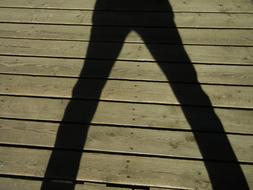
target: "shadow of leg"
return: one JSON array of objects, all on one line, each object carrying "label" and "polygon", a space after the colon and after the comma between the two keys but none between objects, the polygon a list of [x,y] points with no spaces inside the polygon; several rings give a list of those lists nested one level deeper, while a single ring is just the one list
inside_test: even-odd
[{"label": "shadow of leg", "polygon": [[[56,141],[54,146],[56,150],[53,151],[50,157],[48,165],[45,174],[45,179],[61,179],[70,181],[74,181],[76,179],[83,150],[88,131],[88,127],[96,111],[101,92],[106,82],[105,78],[107,78],[110,72],[115,60],[121,49],[123,41],[128,31],[116,35],[121,37],[121,41],[110,47],[104,43],[95,42],[100,38],[100,32],[94,26],[91,33],[90,43],[87,51],[85,64],[80,75],[82,77],[91,76],[95,77],[99,75],[105,79],[99,79],[94,83],[89,83],[89,80],[79,79],[73,90],[71,99],[65,111],[65,113],[57,133]],[[112,59],[104,62],[103,69],[98,74],[96,69],[94,69],[92,58],[103,58],[104,54]],[[42,185],[41,190],[55,190],[57,185],[56,183],[51,183],[46,181]],[[86,126],[76,126],[69,124],[65,124],[69,122],[73,122],[86,123]],[[83,101],[82,105],[74,99],[82,99],[88,97],[94,99],[90,101]],[[75,186],[74,182],[71,184],[66,184],[64,189],[69,190],[73,190]],[[59,189],[63,185],[59,183]],[[62,150],[62,148],[68,149],[70,150]],[[110,35],[113,35],[113,30]]]},{"label": "shadow of leg", "polygon": [[[166,39],[159,39],[158,35],[156,41],[168,41],[172,38],[174,43],[179,44],[175,49],[163,49],[160,52],[155,44],[146,43],[147,46],[151,53],[159,64],[164,73],[170,81],[181,81],[195,83],[190,86],[186,84],[171,82],[170,84],[178,100],[182,106],[183,112],[193,131],[197,143],[203,158],[213,189],[249,189],[243,172],[239,164],[235,154],[229,142],[229,140],[225,133],[224,129],[221,122],[215,113],[212,107],[211,101],[202,89],[198,81],[196,72],[186,52],[183,47],[179,34],[175,31],[174,33],[169,32],[170,36],[167,35]],[[175,71],[175,67],[168,63],[161,63],[167,60],[175,60],[177,63],[180,59],[185,63],[181,63],[184,73],[178,76],[178,71]],[[207,138],[197,131],[206,131],[214,129],[220,132],[220,139]],[[145,39],[146,36],[150,36],[146,30],[143,34],[143,31],[136,31]],[[197,107],[199,108],[188,106],[190,105],[200,105],[205,107]],[[226,163],[221,161],[228,161],[231,163]],[[160,36],[166,36],[166,34],[162,34]],[[220,159],[220,163],[216,161]]]}]

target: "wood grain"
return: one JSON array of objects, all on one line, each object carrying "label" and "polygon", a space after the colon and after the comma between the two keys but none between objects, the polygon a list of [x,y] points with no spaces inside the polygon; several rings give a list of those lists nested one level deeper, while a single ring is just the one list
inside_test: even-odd
[{"label": "wood grain", "polygon": [[[65,41],[32,40],[23,39],[0,39],[0,54],[3,55],[44,56],[51,57],[80,58],[112,59],[112,49],[118,49],[118,44],[114,43],[104,43],[94,42],[93,44],[97,51],[92,52],[87,57],[86,52],[89,45],[89,42]],[[201,63],[213,63],[220,64],[218,63],[226,64],[224,63],[233,64],[253,64],[253,47],[243,47],[221,46],[201,46],[185,45],[184,48],[189,57],[192,62]],[[189,61],[186,57],[182,55],[183,51],[182,46],[162,44],[153,44],[149,46],[157,53],[158,61],[176,62]],[[144,44],[133,44],[125,43],[117,59],[126,60],[155,61],[155,60]],[[100,53],[97,53],[98,49]]]},{"label": "wood grain", "polygon": [[[163,82],[169,81],[172,82],[195,82],[213,84],[251,85],[253,85],[253,71],[252,66],[222,65],[183,64],[177,63],[163,63],[162,65],[167,66],[169,71],[174,73],[175,78],[167,78],[156,63],[148,62],[118,61],[116,61],[107,79],[116,79],[139,80]],[[39,76],[75,77],[100,78],[104,78],[104,72],[108,65],[108,61],[102,61],[96,60],[90,61],[94,72],[92,73],[81,74],[81,70],[87,63],[82,59],[71,59],[49,58],[28,57],[6,56],[0,56],[0,72],[8,74],[23,74]],[[198,77],[198,81],[194,81],[191,76],[191,66],[195,69]]]},{"label": "wood grain", "polygon": [[[127,125],[131,125],[143,127],[176,129],[191,129],[191,128],[182,111],[180,106],[144,104],[111,102],[99,102],[98,107],[91,123],[96,124]],[[0,96],[0,117],[38,120],[61,121],[63,117],[66,107],[70,100],[60,99],[34,98],[28,97],[22,97]],[[226,132],[233,132],[253,134],[252,126],[253,110],[231,109],[221,109],[215,108],[214,110],[221,121]],[[202,119],[208,110],[210,109],[201,107],[189,107],[187,111],[192,113],[192,117],[200,124],[194,128],[203,131],[220,131],[212,125],[213,121],[211,120],[207,121]],[[86,107],[94,105],[94,101],[82,101],[74,100],[73,103],[75,106],[76,110],[82,110]],[[71,115],[70,121],[75,122],[86,123],[89,122],[85,115],[76,112]]]},{"label": "wood grain", "polygon": [[[252,9],[253,5],[251,0],[235,0],[237,1],[225,0],[221,1],[217,0],[210,1],[206,0],[180,1],[174,0],[170,0],[171,8],[172,6],[173,11],[177,12],[178,11],[183,12],[181,11],[194,12],[248,12],[252,13]],[[69,9],[84,9],[93,10],[96,0],[74,0],[70,2],[67,0],[48,1],[46,0],[35,0],[31,1],[27,0],[1,0],[0,5],[2,7],[15,7],[38,8],[51,8],[62,9],[60,8]],[[120,6],[115,7],[108,5],[99,9],[106,10],[127,10],[131,9],[142,10],[141,6],[134,7]],[[155,7],[149,7],[144,10],[150,10],[150,8],[153,12]],[[156,10],[163,11],[162,7],[158,7],[160,8]]]},{"label": "wood grain", "polygon": [[[170,0],[171,10],[166,6],[161,6],[156,1],[118,1],[108,0],[95,11],[96,0],[0,0],[0,165],[0,189],[16,190],[21,188],[25,190],[40,189],[44,178],[75,180],[69,172],[54,172],[45,176],[46,169],[52,152],[60,157],[56,164],[63,170],[66,165],[65,159],[78,157],[82,154],[77,180],[86,182],[76,186],[76,190],[127,190],[134,189],[133,185],[150,188],[150,190],[179,189],[212,189],[216,182],[209,180],[216,177],[224,185],[237,181],[237,177],[233,174],[235,166],[239,163],[250,189],[253,189],[253,127],[253,77],[253,38],[251,29],[253,29],[253,4],[251,0],[194,0],[186,1]],[[89,128],[85,146],[81,147],[72,142],[54,147],[60,126],[66,127],[73,133]],[[238,160],[226,156],[226,150],[220,148],[227,138]],[[198,94],[194,94],[199,85],[211,100],[212,106]],[[94,72],[80,75],[83,66],[87,66],[88,60]],[[169,69],[173,78],[167,79],[158,64]],[[73,98],[72,90],[78,81],[83,88],[79,94],[75,93]],[[178,101],[169,84],[179,89],[178,94],[184,98]],[[108,64],[115,63],[109,76],[104,75]],[[101,96],[98,96],[98,86],[107,80]],[[98,31],[96,39],[90,40],[91,29]],[[195,136],[207,142],[198,146]],[[125,39],[119,35],[132,29]],[[86,55],[91,43],[94,48],[91,54]],[[113,55],[112,49],[121,50],[118,56]],[[199,81],[193,77],[195,68]],[[106,184],[117,184],[122,187],[113,187]],[[50,183],[63,183],[58,180],[54,180]],[[147,46],[153,51],[153,55],[148,51]],[[178,39],[177,35],[181,36],[182,42]],[[140,36],[135,31],[145,34]]]},{"label": "wood grain", "polygon": [[[15,178],[8,178],[0,177],[0,187],[1,189],[16,190],[22,187],[22,190],[39,190],[41,189],[42,181],[38,180],[19,179]],[[107,184],[92,183],[86,182],[83,184],[76,184],[75,186],[75,190],[131,190],[133,189],[122,187],[119,188],[115,187],[109,187],[105,185]],[[62,182],[57,181],[59,182],[54,181],[56,182],[50,182],[53,184],[58,184]],[[61,184],[64,186],[64,183]]]},{"label": "wood grain", "polygon": [[[174,15],[173,19],[175,23],[169,22],[160,22],[161,18],[167,17],[169,13],[153,12],[144,12],[140,13],[134,12],[112,12],[114,11],[100,12],[99,11],[94,14],[104,19],[97,23],[97,25],[106,25],[129,26],[131,27],[136,26],[163,27],[175,27],[174,24],[178,27],[191,28],[231,28],[236,29],[245,28],[252,29],[252,25],[253,19],[250,14],[241,14],[239,13],[235,14],[213,13],[193,13],[189,12],[187,13],[183,12],[173,13]],[[0,22],[28,23],[60,24],[70,25],[92,25],[92,16],[94,13],[93,11],[83,10],[61,10],[39,9],[1,8],[0,6]],[[201,6],[205,5],[202,2],[200,5]],[[141,18],[143,19],[136,19],[136,17]],[[151,19],[144,19],[148,17]],[[172,13],[170,16],[172,17]]]},{"label": "wood grain", "polygon": [[[147,34],[145,42],[152,43],[182,44],[201,45],[220,45],[249,46],[253,46],[253,36],[251,30],[238,30],[216,29],[180,29],[177,31],[176,29],[154,28],[141,28],[137,29],[142,32]],[[0,37],[7,38],[41,39],[81,41],[90,41],[90,36],[91,26],[77,26],[55,25],[12,24],[0,23]],[[96,40],[101,41],[118,42],[122,40],[121,37],[113,34],[118,33],[122,33],[127,29],[120,27],[94,27],[100,33]],[[143,43],[142,38],[137,33],[131,32],[124,41],[127,42],[134,42]],[[180,35],[182,42],[179,42],[175,36],[177,33]]]},{"label": "wood grain", "polygon": [[[209,85],[201,85],[201,87],[210,99],[212,104],[210,105],[199,91],[199,84],[173,84],[173,87],[177,90],[174,93],[169,84],[165,83],[132,81],[112,80],[107,80],[105,85],[99,98],[101,100],[113,101],[154,103],[167,104],[184,105],[207,106],[223,107],[242,108],[246,108],[253,109],[253,91],[252,87]],[[91,88],[94,86],[100,86],[106,80],[90,79],[55,78],[51,77],[21,76],[8,75],[0,75],[0,94],[22,95],[46,97],[73,98],[72,97],[80,99],[98,99],[99,88]],[[77,81],[80,88],[76,90],[75,94],[71,93]],[[182,97],[185,96],[183,101],[176,97]]]},{"label": "wood grain", "polygon": [[[152,130],[148,129],[128,128],[124,127],[102,126],[91,125],[88,134],[85,144],[84,150],[100,151],[107,152],[143,154],[148,156],[152,155],[185,158],[190,158],[203,159],[196,141],[192,132],[181,131]],[[0,143],[16,145],[26,145],[44,147],[49,147],[53,148],[59,126],[59,123],[51,123],[0,119]],[[230,143],[237,157],[238,161],[253,163],[253,145],[252,136],[232,135],[227,135]],[[208,142],[214,146],[221,144],[224,137],[222,134],[208,133],[199,133],[198,135],[202,138],[209,139]],[[207,160],[220,160],[231,161],[231,158],[229,158],[217,150],[217,154],[204,158]],[[87,125],[69,124],[65,124],[65,127],[80,131],[88,127]],[[76,145],[69,142],[67,146],[62,147],[58,146],[54,148],[68,148],[81,149]]]},{"label": "wood grain", "polygon": [[[211,189],[210,181],[203,162],[199,161],[183,160],[159,158],[143,157],[103,154],[93,153],[84,153],[82,157],[77,179],[88,181],[96,181],[108,183],[139,185],[165,187],[175,187]],[[0,169],[0,173],[21,175],[28,176],[34,176],[43,177],[51,151],[47,150],[40,150],[20,148],[0,147],[1,159],[2,166]],[[253,185],[252,178],[253,180],[252,165],[241,165],[250,187]],[[73,156],[76,152],[66,151],[57,151],[57,153],[63,157]],[[234,164],[228,163],[213,163],[214,167],[230,167]],[[230,175],[226,175],[228,181],[233,180]],[[60,176],[65,178],[68,176]],[[57,178],[58,176],[51,176]]]}]

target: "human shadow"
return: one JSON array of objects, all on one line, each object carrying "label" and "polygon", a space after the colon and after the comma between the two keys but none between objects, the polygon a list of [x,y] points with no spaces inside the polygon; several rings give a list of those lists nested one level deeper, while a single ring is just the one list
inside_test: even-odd
[{"label": "human shadow", "polygon": [[[249,189],[246,179],[226,135],[221,122],[213,110],[210,100],[199,84],[196,72],[184,48],[175,24],[171,7],[168,0],[97,0],[93,17],[93,25],[91,33],[90,41],[86,55],[85,64],[80,74],[80,77],[93,76],[97,76],[99,71],[99,76],[106,79],[109,76],[111,69],[121,50],[125,39],[129,32],[134,31],[140,35],[148,49],[169,81],[175,81],[170,83],[172,89],[182,107],[183,112],[192,129],[195,138],[204,161],[213,189]],[[61,152],[55,149],[52,153],[45,174],[45,179],[51,179],[76,180],[81,157],[86,138],[89,125],[96,111],[101,92],[107,80],[99,80],[94,84],[90,84],[81,79],[76,84],[73,90],[73,99],[69,102],[60,126],[58,130],[55,144],[55,148],[61,148]],[[138,26],[138,24],[149,26],[150,22],[154,22],[158,25],[163,26],[158,35],[154,35],[149,28],[143,28]],[[219,139],[203,136],[200,131],[211,131],[209,130],[219,131]],[[121,10],[117,16],[108,18],[98,10]],[[101,27],[95,27],[108,24],[112,26],[128,25],[124,27],[115,27],[115,29],[105,33],[101,31]],[[46,190],[57,189],[56,185],[46,180],[42,185],[41,189]],[[103,69],[98,71],[94,66],[94,59],[104,59]],[[75,183],[70,183],[59,187],[62,189],[71,190],[75,189]],[[158,43],[170,43],[177,44],[174,46],[163,46],[166,48],[159,48]],[[193,83],[190,90],[185,88],[187,85],[178,85],[180,81],[186,83],[188,82]],[[154,14],[150,14],[144,11],[157,11],[164,10],[153,18]],[[72,126],[70,123],[75,121],[86,123],[86,125],[78,125]],[[91,101],[78,101],[74,99],[92,97]],[[179,76],[177,71],[181,66],[185,71]],[[181,65],[176,67],[166,61],[168,60]],[[194,108],[189,105],[193,104],[205,106],[204,107]],[[100,41],[114,41],[114,43],[103,43]],[[71,149],[71,151],[64,151],[62,149]],[[129,11],[124,13],[124,9]],[[224,161],[229,159],[229,163]]]}]

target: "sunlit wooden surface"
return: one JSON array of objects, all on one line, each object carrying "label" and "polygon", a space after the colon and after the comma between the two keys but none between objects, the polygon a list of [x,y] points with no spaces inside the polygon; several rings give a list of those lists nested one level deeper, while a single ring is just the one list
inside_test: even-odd
[{"label": "sunlit wooden surface", "polygon": [[[63,184],[62,189],[70,190],[68,183],[77,183],[75,190],[129,190],[140,189],[144,190],[185,189],[215,189],[212,184],[198,144],[195,139],[194,132],[198,131],[200,138],[210,139],[218,145],[225,133],[236,156],[237,160],[224,156],[219,152],[204,159],[217,167],[240,165],[242,171],[250,189],[253,189],[253,12],[253,2],[249,0],[224,0],[220,1],[196,0],[187,1],[171,0],[176,28],[170,23],[166,26],[157,20],[167,10],[140,10],[126,12],[131,8],[94,10],[95,0],[33,0],[0,0],[0,189],[13,190],[21,189],[25,190],[40,189],[43,181],[50,156],[53,151],[70,157],[83,151],[76,179],[62,179],[58,176],[47,177],[50,182]],[[57,131],[70,101],[80,107],[94,104],[98,100],[96,111],[91,120],[80,114],[72,117],[70,121],[62,124],[70,128],[80,128],[90,126],[84,147],[80,148],[74,144],[67,147],[55,147]],[[108,77],[104,78],[104,71],[111,55],[107,52],[90,54],[88,58],[86,52],[89,46],[92,27],[98,28],[101,34],[94,44],[99,48],[106,46],[108,51],[119,43],[120,37],[109,33],[117,34],[132,26],[139,27],[140,31],[151,30],[145,40],[154,49],[159,52],[166,50],[172,54],[165,59],[157,60],[149,51],[140,35],[133,31],[128,34],[121,50]],[[188,111],[196,114],[192,117],[199,118],[199,124],[208,125],[208,121],[201,120],[202,115],[209,109],[213,109],[223,126],[224,131],[220,131],[213,127],[203,128],[199,126],[193,128],[185,116],[182,107],[187,107]],[[181,94],[190,94],[199,85],[211,100],[211,106],[200,97],[196,96],[180,102],[170,86],[181,89]],[[77,82],[87,87],[99,86],[104,80],[106,83],[99,97],[85,88],[73,97],[72,90]],[[198,81],[191,78],[187,64],[179,64],[186,60],[176,52],[180,45],[184,48],[197,74]],[[175,77],[167,79],[157,62],[163,65],[168,64],[173,68]],[[85,74],[80,73],[86,61],[91,58],[94,72]],[[95,13],[106,19],[101,26],[93,26],[92,17]],[[133,19],[140,14],[144,17],[153,13],[153,19],[143,22]],[[183,44],[177,44],[176,40],[167,36],[178,32]],[[112,26],[109,21],[118,17],[127,19],[123,22],[115,22],[117,26]]]}]

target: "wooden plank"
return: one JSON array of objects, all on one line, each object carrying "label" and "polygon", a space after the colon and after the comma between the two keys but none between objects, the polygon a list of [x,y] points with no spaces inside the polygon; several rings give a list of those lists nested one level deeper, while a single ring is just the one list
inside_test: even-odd
[{"label": "wooden plank", "polygon": [[[95,181],[106,183],[126,184],[147,186],[170,187],[192,188],[195,189],[212,189],[208,175],[203,162],[199,161],[170,159],[166,158],[141,157],[92,153],[91,153],[84,153],[81,160],[77,177],[78,180]],[[51,151],[47,150],[41,150],[20,148],[0,147],[1,159],[1,164],[0,173],[3,174],[31,176],[43,177]],[[219,169],[224,175],[222,176],[224,180],[219,185],[224,187],[223,185],[232,186],[231,182],[234,181],[238,182],[235,177],[235,175],[228,175],[233,169],[235,164],[229,163],[223,163],[215,162],[209,164],[214,168]],[[241,166],[250,188],[253,186],[253,165],[241,165]],[[76,156],[77,152],[65,151],[56,151],[59,156],[64,157]],[[52,176],[55,177],[69,178],[70,177],[59,173]],[[65,168],[67,166],[61,166],[60,162],[57,166]]]},{"label": "wooden plank", "polygon": [[[201,154],[197,143],[192,132],[180,131],[182,132],[177,131],[155,130],[132,128],[91,125],[85,143],[84,151],[85,150],[116,152],[134,153],[148,155],[164,156],[173,157],[202,159],[204,157]],[[57,131],[59,127],[59,123],[52,123],[10,120],[0,119],[0,143],[17,145],[27,145],[43,147],[54,147]],[[227,135],[229,141],[237,157],[238,161],[250,162],[253,163],[253,149],[252,151],[253,143],[253,136],[233,135]],[[216,149],[216,154],[204,158],[207,160],[213,159],[216,160],[224,160],[231,161],[232,158],[228,157],[224,152],[218,152],[216,145],[223,145],[224,134],[206,133],[198,133],[199,138],[208,139],[209,144],[213,144],[213,146],[209,146],[210,152],[212,148]],[[73,131],[81,131],[89,126],[84,125],[70,124],[65,124],[65,127],[69,127]],[[63,147],[57,146],[57,148],[70,148],[81,149],[77,145],[70,142],[68,143],[68,147],[64,146]]]},{"label": "wooden plank", "polygon": [[[2,189],[15,190],[20,189],[21,186],[22,188],[22,190],[39,190],[41,189],[42,181],[38,180],[32,180],[24,179],[12,178],[0,177],[0,188]],[[83,184],[76,184],[75,186],[75,190],[133,190],[129,188],[119,187],[121,188],[113,187],[109,187],[105,185],[107,184],[91,183],[86,182]],[[54,184],[57,188],[57,185],[61,182],[51,182],[51,184]],[[67,184],[62,183],[62,187],[63,186]]]},{"label": "wooden plank", "polygon": [[[96,124],[127,125],[156,128],[181,129],[191,129],[191,128],[182,111],[180,106],[176,106],[145,104],[122,103],[112,102],[99,102],[96,112],[91,122],[91,123]],[[56,121],[61,121],[63,117],[66,107],[70,100],[60,99],[34,98],[28,97],[22,97],[0,96],[0,117],[26,119]],[[252,126],[253,126],[253,110],[229,109],[225,109],[215,108],[214,110],[221,122],[226,132],[240,133],[253,134]],[[191,113],[191,117],[195,119],[198,125],[193,126],[195,130],[206,131],[219,131],[220,129],[213,125],[212,117],[207,119],[205,113],[210,112],[210,109],[202,107],[184,107],[184,109]],[[73,100],[72,103],[75,109],[79,111],[72,114],[65,120],[74,122],[85,123],[89,122],[89,117],[82,113],[86,113],[88,112],[87,108],[94,106],[95,102],[93,101],[83,101]]]},{"label": "wooden plank", "polygon": [[[251,0],[235,0],[237,1],[225,0],[221,1],[217,0],[210,1],[206,0],[180,1],[174,0],[170,0],[171,8],[172,6],[173,11],[204,12],[248,12],[252,13],[253,6]],[[95,5],[96,0],[74,0],[70,2],[67,0],[48,1],[46,0],[35,0],[31,1],[27,0],[1,0],[0,5],[2,7],[16,7],[39,8],[51,8],[62,9],[60,8],[67,9],[84,9],[93,10]],[[140,3],[136,3],[136,1],[130,1],[118,3],[117,1],[110,1],[103,4],[99,7],[99,10],[167,10],[167,7],[156,3],[156,6],[152,5],[157,1],[149,1],[149,3],[144,1],[140,1]],[[141,2],[146,2],[145,4]]]},{"label": "wooden plank", "polygon": [[[155,187],[150,187],[149,190],[174,190],[172,189],[176,190],[173,188],[174,189],[169,188],[165,188]],[[184,190],[182,189],[178,188],[180,189],[178,190]]]},{"label": "wooden plank", "polygon": [[[111,101],[118,101],[152,103],[183,105],[227,107],[238,108],[246,108],[253,109],[253,88],[245,86],[231,86],[188,84],[173,84],[173,88],[177,90],[177,94],[171,89],[170,84],[166,83],[149,82],[139,81],[106,80],[96,79],[83,79],[61,78],[29,76],[1,75],[0,73],[0,94],[15,95],[49,97],[71,98],[72,97],[80,99],[97,99]],[[101,86],[105,81],[106,84],[102,91],[101,95],[98,94],[101,89],[99,87],[95,88],[93,86]],[[72,94],[73,89],[78,81],[79,89],[75,89],[76,93]],[[212,105],[204,98],[204,91],[211,101]],[[177,97],[183,97],[182,103]],[[199,85],[203,90],[203,94],[199,88]]]},{"label": "wooden plank", "polygon": [[[36,180],[30,180],[24,179],[12,178],[0,177],[0,187],[1,189],[16,190],[22,187],[22,190],[39,190],[41,189],[42,181]],[[116,188],[118,187],[107,186],[104,184],[94,183],[90,183],[86,182],[83,184],[76,184],[75,186],[75,190],[145,190],[142,188],[128,188],[122,187]],[[177,189],[165,188],[161,188],[151,187],[148,189],[153,190],[175,190]],[[50,182],[56,185],[60,182]],[[181,190],[183,189],[179,189],[177,190]]]},{"label": "wooden plank", "polygon": [[[154,12],[144,12],[140,13],[134,12],[118,12],[108,11],[106,12],[95,12],[96,16],[103,18],[100,22],[96,23],[96,25],[107,25],[128,26],[132,27],[136,26],[167,27],[173,27],[176,25],[177,27],[204,28],[253,28],[253,19],[251,14],[235,14],[213,13],[174,13],[173,19],[174,23],[172,21],[162,22],[165,20],[160,18],[168,18],[168,13]],[[85,10],[60,10],[38,9],[27,9],[5,8],[0,8],[0,22],[28,23],[61,24],[70,25],[93,25],[92,18],[94,12]],[[172,20],[172,15],[169,16]],[[202,2],[200,6],[203,6]],[[145,19],[148,17],[150,19]]]},{"label": "wooden plank", "polygon": [[[192,65],[198,76],[198,80],[200,83],[221,84],[248,85],[253,85],[253,71],[252,66],[221,65],[207,65],[195,64],[191,65],[187,64],[172,64],[165,63],[161,65],[167,65],[169,71],[174,73],[175,78],[167,79],[157,64],[149,62],[116,61],[108,78],[111,79],[124,79],[135,80],[158,81],[164,82],[168,81],[175,82],[196,82],[192,77]],[[47,76],[70,77],[87,77],[104,78],[104,72],[108,65],[108,61],[98,61],[100,60],[88,61],[91,63],[94,72],[90,73],[80,74],[82,69],[86,64],[83,59],[71,59],[49,58],[28,57],[6,56],[0,56],[0,72],[8,74],[17,74],[40,75]]]},{"label": "wooden plank", "polygon": [[[183,44],[200,45],[224,45],[253,46],[253,36],[251,30],[244,30],[210,29],[179,29],[178,31],[175,29],[155,28],[139,28],[138,30],[146,34],[146,42],[153,43]],[[90,41],[90,36],[91,26],[72,26],[60,25],[18,24],[0,23],[0,37],[7,38],[41,39],[61,40],[84,41]],[[101,41],[119,42],[123,39],[119,36],[113,34],[120,33],[124,32],[127,28],[117,27],[94,27],[100,32],[96,40]],[[143,42],[142,38],[135,32],[130,32],[124,42]],[[179,34],[182,40],[180,43],[176,37],[176,34]]]},{"label": "wooden plank", "polygon": [[[92,43],[97,51],[91,51],[90,54],[85,56],[89,44],[88,42],[68,41],[31,40],[22,39],[0,39],[0,54],[3,55],[44,56],[53,57],[80,58],[89,57],[87,58],[106,59],[112,59],[114,54],[120,47],[118,43],[104,43],[100,42]],[[243,47],[221,46],[201,46],[185,45],[184,48],[192,62],[201,63],[214,63],[245,64],[253,64],[253,47]],[[176,62],[189,61],[187,57],[182,55],[184,52],[181,45],[151,44],[150,47],[156,54],[157,60],[161,61]],[[136,44],[126,43],[119,54],[118,58],[123,60],[155,61],[154,57],[148,51],[144,44]]]}]

